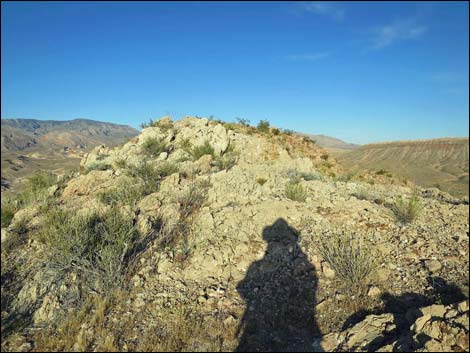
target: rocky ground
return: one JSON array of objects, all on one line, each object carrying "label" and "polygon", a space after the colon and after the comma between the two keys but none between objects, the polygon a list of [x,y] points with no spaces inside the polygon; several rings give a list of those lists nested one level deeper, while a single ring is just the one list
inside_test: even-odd
[{"label": "rocky ground", "polygon": [[[469,318],[468,299],[469,199],[457,199],[436,189],[420,189],[396,179],[378,175],[347,175],[325,151],[307,139],[271,130],[262,133],[255,128],[188,117],[173,123],[166,117],[121,147],[98,147],[82,159],[80,172],[65,179],[49,189],[48,205],[34,203],[16,213],[10,225],[2,230],[2,350],[148,350],[337,351],[349,350],[364,351],[463,351],[468,350]],[[144,162],[157,166],[177,166],[158,181],[158,188],[131,202],[121,200],[113,205],[130,216],[139,234],[154,234],[139,250],[139,256],[123,274],[124,282],[112,290],[84,292],[76,272],[70,270],[60,282],[50,280],[40,260],[48,260],[50,251],[39,236],[51,204],[77,214],[103,211],[112,207],[99,195],[120,185],[129,190],[142,181],[131,174]],[[369,244],[367,250],[374,261],[374,270],[358,288],[349,287],[320,254],[319,234],[347,232]],[[399,198],[418,194],[423,208],[415,222],[404,224],[397,219],[393,206]],[[190,215],[184,197],[196,187],[204,191],[204,201]],[[294,179],[305,192],[305,200],[294,201],[286,196],[286,184]],[[207,141],[214,151],[199,158],[191,158],[191,147],[203,145]],[[148,147],[151,140],[164,141],[166,150],[155,154]],[[161,241],[176,229],[181,229],[179,238],[170,242]],[[154,233],[156,219],[165,224]]]}]

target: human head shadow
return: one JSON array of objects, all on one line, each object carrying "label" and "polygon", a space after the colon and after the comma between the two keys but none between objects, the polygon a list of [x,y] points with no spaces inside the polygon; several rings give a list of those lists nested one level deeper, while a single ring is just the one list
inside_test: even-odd
[{"label": "human head shadow", "polygon": [[267,249],[262,259],[254,262],[250,265],[245,277],[237,286],[237,290],[246,303],[246,308],[239,329],[238,333],[241,334],[237,351],[320,351],[320,347],[313,342],[318,342],[321,334],[315,319],[315,294],[317,283],[317,279],[314,266],[308,261],[298,242],[298,232],[283,219],[279,218],[271,225],[264,228],[262,236],[267,243]]}]

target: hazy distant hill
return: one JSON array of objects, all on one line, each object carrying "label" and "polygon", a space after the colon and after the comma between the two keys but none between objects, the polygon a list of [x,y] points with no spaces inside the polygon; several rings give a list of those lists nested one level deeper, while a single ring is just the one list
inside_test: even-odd
[{"label": "hazy distant hill", "polygon": [[345,142],[345,141],[332,137],[320,134],[317,135],[313,134],[302,134],[301,132],[301,135],[307,136],[316,141],[316,142],[320,147],[327,148],[339,149],[352,150],[360,147],[360,145]]},{"label": "hazy distant hill", "polygon": [[102,144],[112,146],[121,143],[138,134],[138,130],[129,126],[83,119],[76,119],[68,121],[62,121],[27,119],[5,119],[1,118],[1,166],[2,188],[10,184],[16,184],[22,177],[26,177],[41,169],[49,170],[57,173],[78,166],[81,156],[95,146]]},{"label": "hazy distant hill", "polygon": [[468,195],[469,191],[469,149],[469,138],[443,138],[439,139],[408,141],[403,141],[369,144],[347,153],[337,155],[337,160],[346,167],[376,170],[385,169],[393,173],[404,176],[420,185],[427,187],[438,186],[443,190],[459,196]]},{"label": "hazy distant hill", "polygon": [[2,150],[23,150],[38,147],[47,147],[88,148],[101,143],[110,144],[114,144],[119,143],[137,134],[137,130],[129,126],[115,124],[84,119],[76,119],[68,121],[38,120],[32,119],[1,119],[1,144]]}]

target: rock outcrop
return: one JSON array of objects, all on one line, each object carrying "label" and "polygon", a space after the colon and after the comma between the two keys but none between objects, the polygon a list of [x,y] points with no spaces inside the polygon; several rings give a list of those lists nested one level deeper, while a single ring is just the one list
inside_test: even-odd
[{"label": "rock outcrop", "polygon": [[[114,332],[113,346],[120,350],[144,349],[139,345],[159,327],[163,336],[170,334],[159,326],[165,319],[165,313],[187,307],[201,315],[197,322],[222,326],[219,336],[214,337],[216,330],[204,329],[194,344],[179,349],[207,350],[211,342],[219,342],[218,350],[310,350],[314,349],[333,350],[468,350],[468,304],[464,300],[468,293],[468,202],[437,191],[419,190],[423,210],[414,223],[404,224],[397,219],[392,206],[401,197],[416,194],[416,189],[401,183],[377,183],[344,177],[332,157],[325,161],[325,150],[298,136],[257,132],[254,128],[188,117],[175,122],[165,118],[125,144],[114,148],[98,146],[81,160],[82,172],[57,186],[49,203],[72,214],[106,211],[113,207],[130,216],[134,226],[145,239],[134,252],[140,255],[127,273],[123,293],[100,320],[110,336]],[[31,349],[42,349],[40,341],[31,332],[72,313],[77,309],[68,305],[86,294],[76,288],[80,278],[72,270],[62,282],[54,283],[40,272],[23,276],[15,293],[2,308],[2,326],[21,312],[30,318],[18,343],[8,339],[2,349],[11,350],[28,341]],[[351,292],[320,253],[318,234],[345,229],[362,241],[372,244],[371,254],[375,259],[375,270],[364,285],[365,294]],[[50,205],[34,204],[15,215],[9,229],[2,231],[2,244],[10,242],[19,223],[27,227],[26,241],[9,253],[5,261],[22,261],[27,268],[49,253],[37,235]],[[77,342],[88,342],[87,350],[102,350],[94,318],[80,326]],[[304,201],[295,201],[286,196],[286,185],[294,180],[305,193]],[[348,328],[342,327],[346,320],[359,313],[359,309],[370,310],[370,315]],[[391,299],[412,292],[414,301],[394,306]],[[194,148],[207,142],[214,150],[195,157]],[[157,141],[164,147],[148,152],[148,141]],[[269,330],[275,317],[283,322]],[[428,306],[437,300],[445,301],[446,305]],[[404,309],[398,314],[395,309],[403,304]],[[137,199],[133,191],[144,191]],[[362,307],[352,306],[360,299]],[[176,231],[179,239],[172,241]]]}]

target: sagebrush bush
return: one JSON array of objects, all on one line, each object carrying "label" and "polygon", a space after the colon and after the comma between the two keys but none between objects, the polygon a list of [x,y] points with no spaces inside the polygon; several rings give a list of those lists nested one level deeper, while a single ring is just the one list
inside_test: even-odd
[{"label": "sagebrush bush", "polygon": [[146,153],[153,156],[157,156],[161,154],[163,152],[167,152],[168,148],[166,142],[161,139],[155,137],[151,137],[146,139],[142,145],[142,147]]},{"label": "sagebrush bush", "polygon": [[264,132],[265,133],[269,132],[270,128],[270,124],[268,120],[260,120],[257,126],[257,128],[260,132]]},{"label": "sagebrush bush", "polygon": [[178,172],[179,170],[177,165],[173,163],[166,161],[164,162],[163,162],[156,167],[156,171],[162,178]]},{"label": "sagebrush bush", "polygon": [[183,220],[187,219],[201,208],[205,202],[207,198],[207,191],[208,185],[203,183],[193,183],[186,192],[177,199],[177,203],[179,204],[180,208],[180,215]]},{"label": "sagebrush bush", "polygon": [[339,278],[347,284],[353,287],[361,286],[374,269],[374,262],[370,247],[364,242],[358,239],[354,234],[350,233],[336,231],[334,232],[327,232],[321,233],[318,237],[320,246],[319,251],[324,260],[326,260]]},{"label": "sagebrush bush", "polygon": [[142,181],[143,185],[142,191],[145,196],[152,193],[158,191],[162,177],[158,168],[149,163],[143,163],[138,165],[133,168],[128,170],[128,175],[138,178]]},{"label": "sagebrush bush", "polygon": [[322,180],[324,179],[323,175],[317,172],[312,172],[310,173],[302,173],[302,178],[306,181],[318,180]]},{"label": "sagebrush bush", "polygon": [[142,186],[136,183],[131,180],[127,180],[126,182],[121,182],[115,187],[101,192],[97,195],[99,200],[105,204],[114,206],[118,204],[123,205],[128,205],[134,207],[142,198],[144,194],[144,190]]},{"label": "sagebrush bush", "polygon": [[134,226],[132,216],[113,207],[107,211],[101,214],[94,212],[85,215],[58,208],[51,209],[47,214],[38,234],[39,240],[45,244],[48,254],[46,264],[53,274],[60,277],[72,272],[77,274],[84,286],[104,294],[108,289],[121,284],[125,273],[133,257],[133,253],[138,242],[138,234]]},{"label": "sagebrush bush", "polygon": [[329,159],[329,155],[325,153],[326,154],[323,154],[319,157],[322,159],[326,161]]},{"label": "sagebrush bush", "polygon": [[1,226],[2,228],[7,227],[10,225],[11,221],[13,218],[16,211],[15,208],[11,202],[2,200],[1,207]]},{"label": "sagebrush bush", "polygon": [[122,159],[119,159],[115,161],[116,168],[123,169],[125,169],[127,166],[127,164],[126,160]]},{"label": "sagebrush bush", "polygon": [[201,145],[192,147],[189,151],[194,160],[198,160],[200,158],[205,155],[210,155],[214,158],[215,157],[215,153],[214,149],[208,140],[205,140],[203,144]]},{"label": "sagebrush bush", "polygon": [[55,183],[57,179],[55,175],[51,173],[43,172],[39,172],[34,175],[28,178],[27,181],[27,185],[28,189],[34,192],[35,191],[39,191],[47,188],[51,186]]},{"label": "sagebrush bush", "polygon": [[418,218],[423,208],[423,206],[417,195],[413,195],[410,199],[405,199],[400,196],[395,203],[393,210],[398,220],[404,223],[411,223]]},{"label": "sagebrush bush", "polygon": [[250,123],[251,122],[247,119],[245,119],[237,117],[238,118],[235,118],[238,123],[243,126],[248,127]]},{"label": "sagebrush bush", "polygon": [[88,174],[90,172],[94,170],[104,171],[107,170],[112,169],[112,167],[109,163],[99,162],[98,161],[90,164],[85,168],[84,174]]},{"label": "sagebrush bush", "polygon": [[307,195],[307,194],[305,190],[301,184],[297,182],[290,181],[286,184],[285,191],[286,197],[294,201],[303,202],[305,202]]}]

